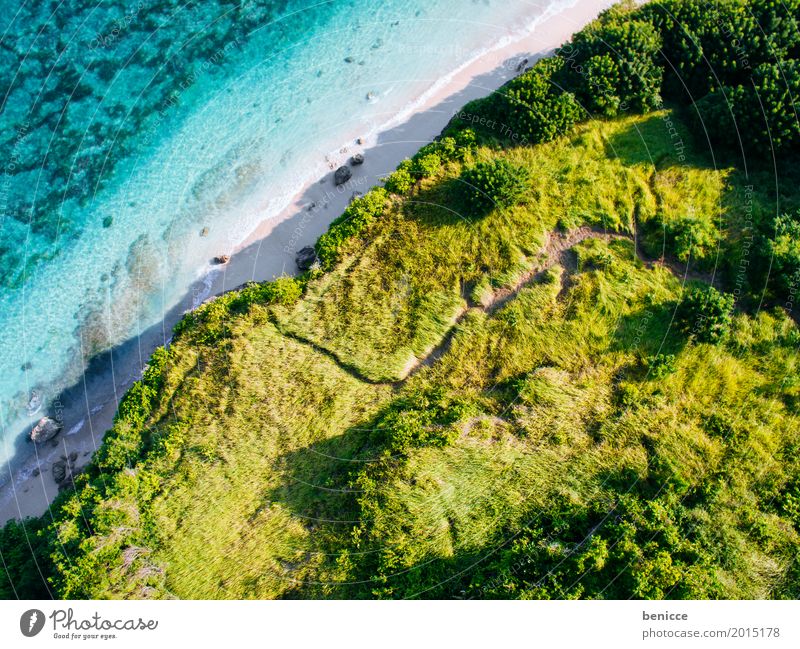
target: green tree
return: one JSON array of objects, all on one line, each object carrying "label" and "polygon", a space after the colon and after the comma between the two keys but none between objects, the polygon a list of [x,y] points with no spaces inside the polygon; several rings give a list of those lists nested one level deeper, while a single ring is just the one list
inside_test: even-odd
[{"label": "green tree", "polygon": [[0,531],[0,599],[47,599],[52,597],[46,578],[52,571],[52,565],[48,555],[48,547],[44,530],[45,526],[44,519],[29,519],[22,521],[10,520]]},{"label": "green tree", "polygon": [[597,21],[574,36],[571,42],[559,50],[558,55],[564,62],[558,77],[567,88],[574,90],[581,105],[591,114],[598,113],[612,116],[623,106],[638,112],[645,112],[661,105],[660,91],[663,72],[656,59],[661,43],[660,35],[652,25],[644,21],[630,20],[620,21]]},{"label": "green tree", "polygon": [[675,313],[675,323],[680,331],[696,341],[706,343],[717,343],[725,337],[730,329],[734,300],[733,295],[720,292],[712,287],[698,288],[689,289],[677,306]]},{"label": "green tree", "polygon": [[778,294],[784,297],[800,291],[800,209],[794,215],[786,214],[780,216],[775,219],[774,235],[767,243],[768,253],[771,263],[770,282]]},{"label": "green tree", "polygon": [[581,110],[572,93],[564,91],[553,78],[556,71],[561,67],[562,62],[552,59],[541,60],[531,69],[510,82],[494,95],[492,101],[486,104],[491,118],[488,128],[501,135],[510,129],[512,138],[533,144],[549,141],[569,131],[581,116]]},{"label": "green tree", "polygon": [[529,186],[529,178],[526,168],[517,166],[505,159],[501,158],[486,162],[481,162],[464,170],[461,175],[460,180],[463,184],[468,210],[475,216],[481,216],[496,208],[507,208],[518,202],[525,194]]}]

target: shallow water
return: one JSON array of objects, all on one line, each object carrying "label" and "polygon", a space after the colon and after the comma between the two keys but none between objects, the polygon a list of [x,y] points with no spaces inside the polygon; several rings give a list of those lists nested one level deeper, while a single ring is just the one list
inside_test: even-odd
[{"label": "shallow water", "polygon": [[208,272],[212,256],[232,250],[261,221],[280,212],[304,183],[328,171],[324,156],[359,137],[368,138],[389,121],[409,112],[426,90],[459,65],[554,7],[555,3],[511,3],[501,0],[365,0],[321,2],[306,0],[231,3],[158,1],[130,3],[20,2],[0,1],[0,90],[3,94],[0,246],[0,461],[11,453],[13,439],[44,413],[54,411],[60,391],[79,377],[90,357],[158,322],[197,278]]}]

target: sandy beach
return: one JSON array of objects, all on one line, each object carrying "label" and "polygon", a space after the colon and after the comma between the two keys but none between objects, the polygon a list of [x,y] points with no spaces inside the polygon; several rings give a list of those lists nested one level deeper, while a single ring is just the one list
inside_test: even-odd
[{"label": "sandy beach", "polygon": [[[228,252],[232,258],[195,285],[159,324],[95,359],[80,381],[62,394],[64,429],[55,439],[39,447],[20,439],[13,459],[0,473],[0,521],[44,514],[59,489],[52,476],[53,464],[69,456],[78,469],[89,461],[111,424],[120,398],[133,381],[138,379],[154,347],[168,343],[174,325],[184,313],[206,299],[250,281],[262,281],[296,273],[295,256],[300,248],[313,244],[348,204],[355,192],[365,193],[404,160],[438,135],[455,113],[468,101],[488,95],[518,74],[518,68],[526,58],[529,64],[551,52],[613,2],[609,0],[578,0],[573,7],[542,20],[527,33],[509,34],[508,38],[449,75],[412,105],[407,113],[390,119],[376,135],[362,140],[357,133],[326,161],[331,173],[305,186],[279,216],[262,222],[237,249]],[[352,167],[352,179],[337,188],[333,181],[333,170],[348,161],[356,153],[364,154],[364,164]]]}]

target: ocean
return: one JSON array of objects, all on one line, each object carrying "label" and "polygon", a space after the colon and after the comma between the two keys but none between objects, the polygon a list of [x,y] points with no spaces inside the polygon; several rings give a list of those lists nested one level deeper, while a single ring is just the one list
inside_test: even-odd
[{"label": "ocean", "polygon": [[17,442],[41,416],[62,407],[62,391],[79,382],[90,360],[160,321],[199,279],[211,271],[213,256],[233,250],[261,222],[283,211],[301,186],[330,172],[325,157],[358,138],[369,140],[389,124],[403,120],[443,79],[486,49],[528,28],[541,16],[571,6],[573,2],[509,2],[505,0],[406,0],[187,2],[168,0],[132,2],[2,2],[0,17],[1,160],[0,216],[0,461],[11,458]]}]

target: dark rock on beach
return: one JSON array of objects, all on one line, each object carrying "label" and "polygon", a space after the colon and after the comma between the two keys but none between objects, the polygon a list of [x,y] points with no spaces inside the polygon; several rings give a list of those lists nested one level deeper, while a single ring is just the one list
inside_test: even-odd
[{"label": "dark rock on beach", "polygon": [[295,260],[298,268],[302,271],[307,271],[312,267],[317,260],[317,256],[314,247],[310,246],[306,246],[298,251]]},{"label": "dark rock on beach", "polygon": [[62,487],[67,486],[72,483],[73,479],[79,472],[75,465],[78,456],[77,452],[72,451],[68,457],[62,456],[52,465],[52,476],[55,482]]},{"label": "dark rock on beach", "polygon": [[344,165],[336,169],[334,176],[334,182],[336,186],[341,185],[345,183],[352,177],[352,171],[348,166]]},{"label": "dark rock on beach", "polygon": [[360,153],[356,153],[351,157],[350,162],[353,166],[357,166],[363,164],[364,162],[364,155]]},{"label": "dark rock on beach", "polygon": [[53,464],[52,471],[52,476],[54,480],[57,484],[64,482],[67,475],[67,461],[63,459],[60,459]]},{"label": "dark rock on beach", "polygon": [[230,255],[223,255],[225,254],[214,257],[214,260],[213,260],[215,264],[220,265],[227,264],[230,259]]},{"label": "dark rock on beach", "polygon": [[63,427],[61,423],[49,417],[43,417],[30,432],[30,439],[36,443],[43,443],[53,438],[60,432]]}]

